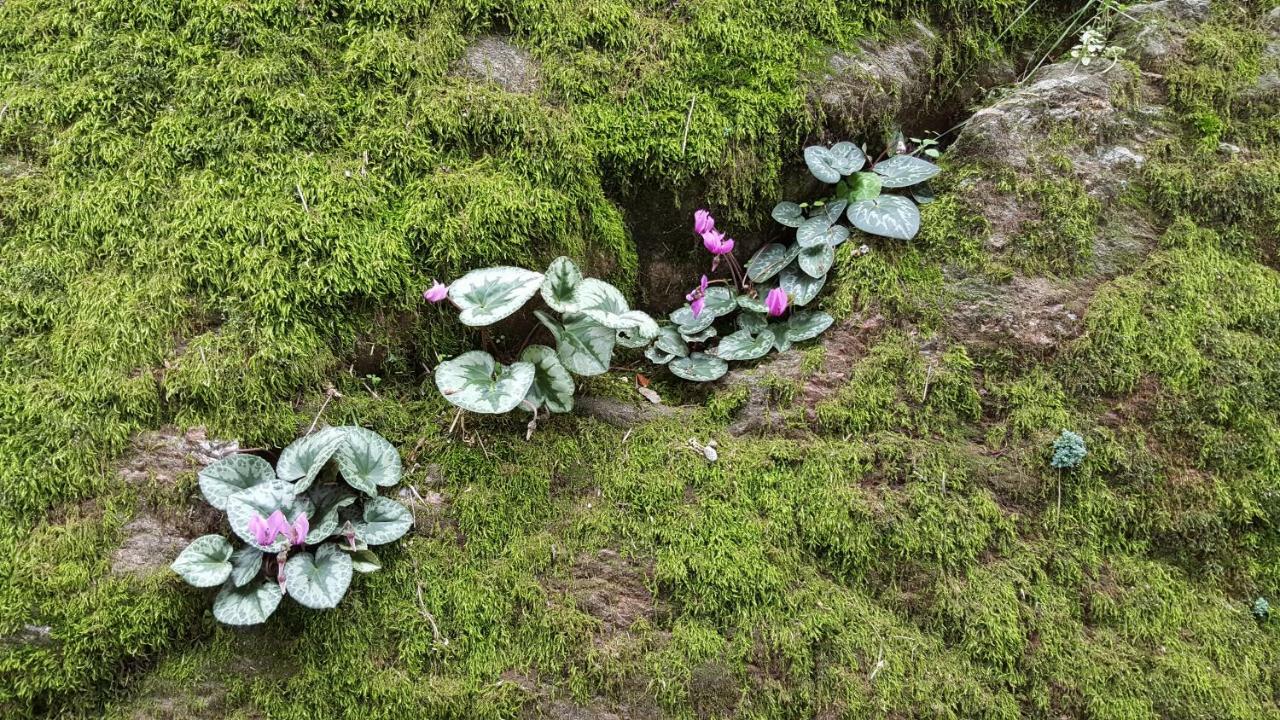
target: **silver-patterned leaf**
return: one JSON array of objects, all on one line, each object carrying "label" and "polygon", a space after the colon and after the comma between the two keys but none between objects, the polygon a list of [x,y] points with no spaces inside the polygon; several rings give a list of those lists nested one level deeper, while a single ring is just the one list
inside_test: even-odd
[{"label": "silver-patterned leaf", "polygon": [[694,335],[682,335],[683,340],[689,343],[702,343],[713,337],[717,336],[718,332],[715,327],[709,327]]},{"label": "silver-patterned leaf", "polygon": [[[317,544],[338,533],[341,522],[340,514],[341,510],[354,504],[357,499],[355,495],[345,491],[345,487],[338,485],[327,485],[312,489],[311,497],[315,510],[313,516],[309,517],[310,526],[306,539],[307,544]],[[376,486],[372,494],[376,496]]]},{"label": "silver-patterned leaf", "polygon": [[179,555],[171,565],[171,569],[179,575],[189,584],[196,587],[212,587],[223,583],[231,574],[233,567],[231,559],[234,550],[225,537],[214,534],[199,537],[190,543]]},{"label": "silver-patterned leaf", "polygon": [[661,350],[655,345],[645,350],[645,357],[657,365],[665,365],[672,361],[677,356],[665,352]]},{"label": "silver-patterned leaf", "polygon": [[785,226],[794,228],[798,227],[805,220],[803,210],[797,203],[784,201],[777,204],[773,209],[771,215],[777,222]]},{"label": "silver-patterned leaf", "polygon": [[780,285],[787,294],[793,306],[803,306],[815,299],[825,284],[826,276],[815,278],[809,275],[799,268],[798,264],[794,264],[783,270],[780,277]]},{"label": "silver-patterned leaf", "polygon": [[636,337],[646,340],[653,340],[658,336],[659,327],[656,321],[649,315],[643,311],[631,310],[621,316],[622,321],[629,325],[622,330],[633,332]]},{"label": "silver-patterned leaf", "polygon": [[883,178],[883,188],[905,188],[928,180],[940,173],[940,168],[936,165],[920,158],[908,155],[896,155],[875,165],[873,171]]},{"label": "silver-patterned leaf", "polygon": [[920,206],[931,204],[935,201],[935,194],[930,184],[926,182],[909,190],[912,197]]},{"label": "silver-patterned leaf", "polygon": [[792,347],[792,343],[787,337],[789,330],[789,321],[776,322],[772,324],[771,328],[774,333],[774,349],[781,353],[789,351]]},{"label": "silver-patterned leaf", "polygon": [[402,463],[398,452],[393,445],[377,433],[359,426],[347,426],[342,428],[347,440],[337,453],[338,465],[343,478],[353,487],[370,496],[377,494],[377,487],[390,487],[398,483],[402,476]]},{"label": "silver-patterned leaf", "polygon": [[283,449],[277,462],[276,473],[280,480],[294,483],[294,493],[304,493],[345,442],[345,434],[337,428],[326,427],[294,441]]},{"label": "silver-patterned leaf", "polygon": [[787,246],[776,242],[762,247],[749,261],[746,268],[747,274],[751,281],[757,283],[763,282],[775,276],[784,268],[793,261],[800,250],[800,245]]},{"label": "silver-patterned leaf", "polygon": [[230,578],[232,584],[236,587],[242,587],[256,578],[261,574],[263,566],[263,552],[252,546],[247,545],[235,550],[231,557],[232,571]]},{"label": "silver-patterned leaf", "polygon": [[689,349],[681,333],[677,328],[670,326],[665,326],[661,328],[659,336],[656,341],[655,347],[663,353],[677,357],[687,357],[689,353]]},{"label": "silver-patterned leaf", "polygon": [[839,182],[842,176],[836,165],[839,161],[828,148],[817,146],[806,147],[803,154],[807,166],[816,179],[828,184],[834,184]]},{"label": "silver-patterned leaf", "polygon": [[509,366],[500,366],[488,353],[481,351],[470,351],[437,366],[435,376],[437,388],[450,403],[469,411],[485,414],[499,414],[508,412],[518,406],[526,395],[534,377],[534,369],[530,364],[517,362]]},{"label": "silver-patterned leaf", "polygon": [[683,379],[695,382],[712,382],[724,376],[728,370],[728,365],[724,360],[704,353],[692,353],[689,357],[674,359],[668,366],[673,374]]},{"label": "silver-patterned leaf", "polygon": [[262,624],[277,608],[284,594],[278,583],[272,580],[261,579],[240,587],[229,583],[222,588],[214,600],[213,615],[218,621],[228,625],[239,626]]},{"label": "silver-patterned leaf", "polygon": [[848,200],[841,198],[828,203],[822,208],[827,218],[833,225],[841,219],[848,205]]},{"label": "silver-patterned leaf", "polygon": [[467,326],[487,326],[505,318],[517,311],[540,289],[544,278],[542,274],[524,269],[512,267],[496,267],[472,271],[449,285],[448,297],[460,310],[459,320]]},{"label": "silver-patterned leaf", "polygon": [[735,294],[727,288],[719,286],[708,288],[705,297],[704,312],[710,312],[717,318],[722,317],[736,311],[737,307]]},{"label": "silver-patterned leaf", "polygon": [[754,334],[760,332],[768,327],[769,323],[766,315],[762,312],[742,312],[737,319],[737,325],[740,330],[744,330]]},{"label": "silver-patterned leaf", "polygon": [[356,572],[364,574],[374,572],[382,568],[382,564],[376,555],[370,550],[366,548],[353,551],[350,550],[344,545],[339,546],[350,555],[352,562],[352,569]]},{"label": "silver-patterned leaf", "polygon": [[757,296],[753,297],[749,295],[739,295],[737,299],[738,306],[743,310],[753,313],[767,313],[767,307],[761,298],[766,297],[770,288],[762,287],[756,287]]},{"label": "silver-patterned leaf", "polygon": [[848,211],[849,220],[859,229],[870,234],[903,240],[911,240],[920,229],[920,212],[912,201],[904,197],[893,195],[882,195],[876,199],[860,201],[851,205]]},{"label": "silver-patterned leaf", "polygon": [[531,345],[521,354],[521,360],[535,366],[535,378],[525,399],[536,408],[545,405],[551,413],[566,413],[572,411],[574,403],[575,384],[570,374],[563,366],[555,350],[544,345]]},{"label": "silver-patterned leaf", "polygon": [[557,353],[563,366],[572,373],[583,376],[593,376],[605,373],[610,366],[616,341],[615,331],[583,315],[567,315],[563,326],[539,311],[534,314],[552,332],[557,342]]},{"label": "silver-patterned leaf", "polygon": [[833,225],[824,214],[805,221],[797,230],[797,242],[802,247],[810,247],[825,244],[830,244],[827,236]]},{"label": "silver-patterned leaf", "polygon": [[300,515],[305,513],[309,521],[313,514],[314,507],[308,496],[296,494],[293,487],[287,483],[277,481],[270,484],[261,485],[237,493],[228,500],[226,511],[232,531],[245,542],[265,552],[277,553],[289,546],[289,540],[279,535],[270,544],[260,545],[248,527],[253,517],[259,516],[265,519],[277,510],[282,512],[287,522],[292,525]]},{"label": "silver-patterned leaf", "polygon": [[599,324],[614,330],[625,329],[635,326],[635,322],[625,319],[624,315],[630,311],[629,305],[620,291],[611,284],[595,278],[586,278],[578,285],[578,312]]},{"label": "silver-patterned leaf", "polygon": [[834,160],[832,167],[843,176],[847,176],[857,172],[865,166],[867,158],[864,152],[854,143],[845,141],[837,143],[830,148],[830,153]]},{"label": "silver-patterned leaf", "polygon": [[829,272],[835,260],[835,251],[831,245],[824,244],[803,249],[798,258],[798,264],[805,273],[815,278],[823,277]]},{"label": "silver-patterned leaf", "polygon": [[646,339],[640,335],[637,328],[631,328],[629,329],[617,330],[615,337],[617,345],[630,349],[638,349],[648,347],[652,342],[653,338]]},{"label": "silver-patterned leaf", "polygon": [[672,312],[669,316],[672,322],[679,326],[682,333],[693,334],[700,332],[713,324],[717,316],[712,312],[705,309],[699,314],[695,316],[690,305],[686,305]]},{"label": "silver-patterned leaf", "polygon": [[758,359],[766,355],[772,349],[775,337],[772,331],[766,328],[756,333],[745,330],[740,330],[722,339],[715,351],[715,355],[724,360],[733,361],[746,361]]},{"label": "silver-patterned leaf", "polygon": [[311,609],[329,609],[335,607],[346,593],[351,581],[353,570],[351,556],[343,552],[333,543],[326,543],[319,546],[314,553],[304,552],[290,556],[285,565],[285,584],[287,593],[300,604]]},{"label": "silver-patterned leaf", "polygon": [[788,322],[786,333],[787,339],[792,342],[801,342],[813,339],[828,329],[834,323],[834,319],[826,312],[806,310],[794,313]]},{"label": "silver-patterned leaf", "polygon": [[558,257],[550,264],[540,287],[542,297],[545,303],[554,310],[561,313],[572,312],[576,310],[578,301],[577,290],[578,284],[582,282],[583,276],[578,267],[568,257]]},{"label": "silver-patterned leaf", "polygon": [[405,534],[411,526],[413,521],[412,513],[403,505],[387,497],[376,497],[366,501],[361,519],[353,523],[357,540],[371,546],[385,544],[397,540]]},{"label": "silver-patterned leaf", "polygon": [[201,470],[198,475],[198,482],[203,495],[210,505],[219,510],[224,510],[229,497],[237,492],[262,484],[269,483],[275,480],[276,474],[268,462],[257,456],[245,454],[234,454],[217,461]]}]

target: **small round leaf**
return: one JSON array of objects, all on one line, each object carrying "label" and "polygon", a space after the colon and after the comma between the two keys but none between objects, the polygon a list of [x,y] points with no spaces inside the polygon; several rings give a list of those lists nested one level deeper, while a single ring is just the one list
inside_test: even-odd
[{"label": "small round leaf", "polygon": [[440,392],[450,403],[469,411],[485,414],[499,414],[508,412],[518,406],[524,398],[533,382],[534,368],[528,363],[515,363],[510,366],[499,366],[488,353],[481,351],[471,351],[438,365],[435,371],[435,381]]},{"label": "small round leaf", "polygon": [[171,569],[178,574],[189,584],[196,587],[212,587],[223,583],[231,574],[233,567],[231,561],[233,549],[230,543],[221,535],[211,534],[197,538],[185,548],[171,565]]},{"label": "small round leaf", "polygon": [[543,274],[516,267],[497,267],[472,271],[452,283],[449,288],[448,297],[460,310],[459,320],[467,326],[487,326],[505,318],[516,312],[541,288],[544,279]]},{"label": "small round leaf", "polygon": [[199,486],[206,500],[216,509],[225,510],[227,501],[232,494],[262,484],[275,481],[276,474],[268,462],[257,456],[245,454],[235,454],[224,458],[202,469],[198,475]]},{"label": "small round leaf", "polygon": [[413,521],[412,513],[403,505],[387,497],[375,497],[365,502],[362,518],[354,523],[356,538],[370,546],[389,543],[399,539],[409,530]]},{"label": "small round leaf", "polygon": [[712,382],[724,376],[728,370],[728,364],[720,358],[702,353],[692,353],[688,358],[676,358],[668,366],[675,375],[683,379],[695,382]]},{"label": "small round leaf", "polygon": [[213,612],[215,619],[225,624],[239,626],[260,624],[265,621],[277,608],[284,594],[278,583],[272,580],[261,579],[240,587],[229,584],[225,585],[215,598]]},{"label": "small round leaf", "polygon": [[314,609],[327,609],[335,607],[346,593],[352,577],[353,565],[351,556],[343,552],[333,543],[326,543],[319,546],[314,553],[304,552],[290,556],[285,565],[285,579],[287,593],[303,606]]}]

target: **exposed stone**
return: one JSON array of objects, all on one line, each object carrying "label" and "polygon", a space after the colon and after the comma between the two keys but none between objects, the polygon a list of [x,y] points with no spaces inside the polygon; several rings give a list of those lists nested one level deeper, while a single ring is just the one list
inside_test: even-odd
[{"label": "exposed stone", "polygon": [[614,635],[625,632],[639,619],[654,619],[657,607],[656,601],[645,582],[653,576],[652,564],[626,558],[611,550],[602,550],[593,556],[588,555],[577,558],[570,569],[570,578],[566,581],[549,582],[549,589],[572,599],[576,607],[601,621],[601,627],[595,637],[598,642],[604,642]]},{"label": "exposed stone", "polygon": [[678,414],[681,410],[664,405],[657,405],[647,402],[630,402],[608,397],[585,397],[575,400],[575,410],[587,416],[592,417],[619,428],[628,429],[648,422]]},{"label": "exposed stone", "polygon": [[930,89],[931,69],[938,45],[937,35],[929,28],[917,22],[909,34],[889,41],[863,43],[859,53],[835,53],[829,58],[827,72],[813,87],[810,100],[822,110],[833,133],[850,137],[865,131],[867,123],[918,113]]},{"label": "exposed stone", "polygon": [[134,439],[131,451],[121,464],[119,472],[121,478],[127,482],[135,485],[155,482],[165,485],[173,485],[182,474],[198,470],[240,450],[238,442],[209,439],[204,427],[195,427],[185,431],[169,428],[143,433]]},{"label": "exposed stone", "polygon": [[509,43],[505,38],[494,35],[478,37],[466,50],[456,71],[458,75],[481,81],[492,82],[512,93],[529,94],[536,93],[541,85],[537,63],[528,52]]},{"label": "exposed stone", "polygon": [[1152,72],[1165,72],[1172,61],[1182,53],[1186,39],[1194,28],[1209,18],[1210,4],[1208,0],[1162,0],[1130,7],[1118,18],[1114,42],[1127,48],[1129,56],[1137,61],[1143,69]]},{"label": "exposed stone", "polygon": [[0,637],[0,645],[24,645],[47,646],[51,645],[55,642],[52,637],[52,626],[27,624],[11,635]]},{"label": "exposed stone", "polygon": [[171,526],[150,515],[143,514],[124,527],[126,539],[113,555],[111,571],[115,574],[145,574],[166,568],[192,540]]},{"label": "exposed stone", "polygon": [[1077,296],[1077,285],[1044,278],[1031,278],[1016,276],[1007,283],[996,285],[979,278],[964,278],[949,283],[956,298],[949,325],[954,336],[972,346],[1015,346],[1026,349],[1047,350],[1078,334],[1080,321],[1086,302]]}]

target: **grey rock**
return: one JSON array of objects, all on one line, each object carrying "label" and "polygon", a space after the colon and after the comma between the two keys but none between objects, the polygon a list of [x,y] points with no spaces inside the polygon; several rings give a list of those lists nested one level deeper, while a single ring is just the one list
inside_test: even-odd
[{"label": "grey rock", "polygon": [[495,83],[509,92],[521,94],[534,94],[541,86],[538,64],[527,51],[511,44],[505,38],[495,35],[479,37],[466,49],[455,74],[479,81]]},{"label": "grey rock", "polygon": [[111,571],[116,575],[147,574],[166,568],[189,543],[190,539],[177,532],[169,525],[150,515],[141,515],[125,526],[126,539],[113,555]]},{"label": "grey rock", "polygon": [[1129,8],[1118,20],[1114,40],[1118,44],[1127,48],[1132,56],[1145,71],[1160,72],[1167,70],[1171,62],[1183,52],[1187,36],[1200,24],[1208,19],[1210,12],[1209,0],[1162,0]]},{"label": "grey rock", "polygon": [[827,72],[813,87],[810,101],[822,110],[833,132],[849,136],[864,131],[867,120],[901,116],[907,111],[914,111],[924,100],[930,89],[930,70],[938,48],[938,37],[929,27],[917,22],[908,35],[888,41],[861,44],[861,53],[835,53],[829,58]]},{"label": "grey rock", "polygon": [[641,403],[637,402],[633,403],[606,397],[585,397],[575,400],[576,411],[619,428],[628,429],[651,421],[668,417],[678,414],[680,410],[663,405],[657,405],[647,402]]},{"label": "grey rock", "polygon": [[27,624],[16,632],[8,636],[0,637],[0,645],[20,645],[49,646],[55,642],[52,636],[52,626]]},{"label": "grey rock", "polygon": [[120,465],[119,473],[122,479],[131,484],[145,484],[151,481],[172,486],[183,473],[197,471],[201,468],[239,451],[238,442],[207,438],[206,428],[200,427],[181,430],[172,427],[140,434],[133,440],[131,450]]}]

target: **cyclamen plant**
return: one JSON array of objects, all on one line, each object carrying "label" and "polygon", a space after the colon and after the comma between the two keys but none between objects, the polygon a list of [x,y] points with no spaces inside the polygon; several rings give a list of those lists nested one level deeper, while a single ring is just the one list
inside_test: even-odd
[{"label": "cyclamen plant", "polygon": [[371,430],[353,426],[326,428],[296,440],[282,451],[274,469],[263,458],[247,454],[233,455],[213,463],[199,472],[199,486],[211,506],[226,512],[230,529],[244,544],[237,548],[223,535],[211,534],[195,539],[170,567],[191,585],[198,587],[222,586],[213,603],[215,619],[229,625],[261,624],[274,612],[286,593],[304,607],[321,610],[335,607],[347,591],[354,572],[367,573],[381,569],[380,561],[368,547],[398,541],[412,525],[413,516],[406,506],[378,494],[378,488],[394,486],[403,476],[400,455],[390,443]]}]

